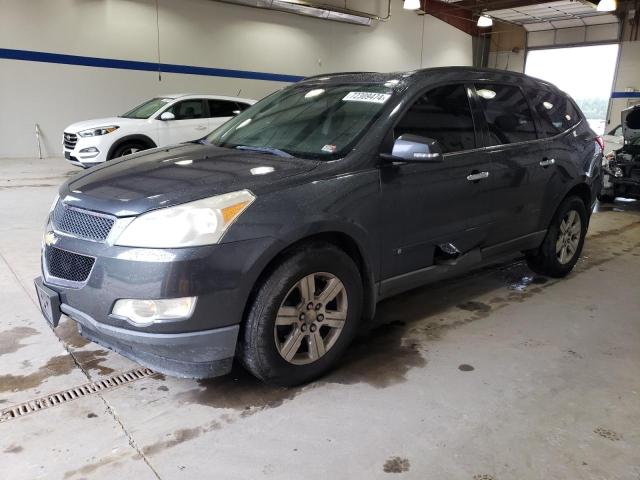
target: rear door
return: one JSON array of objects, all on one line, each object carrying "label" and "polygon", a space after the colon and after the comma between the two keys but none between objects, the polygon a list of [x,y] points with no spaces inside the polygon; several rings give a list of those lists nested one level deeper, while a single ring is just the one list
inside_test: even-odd
[{"label": "rear door", "polygon": [[208,125],[210,131],[214,130],[230,119],[237,115],[243,110],[237,102],[233,101],[213,99],[208,99],[209,116]]},{"label": "rear door", "polygon": [[[489,198],[491,194],[491,166],[477,146],[474,115],[470,107],[469,88],[463,84],[453,84],[430,89],[423,93],[401,117],[393,131],[394,139],[406,133],[438,140],[444,152],[442,163],[401,163],[381,166],[381,186],[383,206],[380,216],[384,223],[382,262],[382,276],[386,279],[399,276],[434,264],[435,259],[443,250],[465,253],[484,244],[491,217]],[[474,180],[476,174],[483,178]]]},{"label": "rear door", "polygon": [[489,233],[488,244],[495,245],[515,239],[536,232],[544,193],[543,180],[538,174],[542,162],[549,160],[550,154],[545,144],[538,141],[534,118],[527,99],[518,85],[477,82],[475,86],[476,97],[483,117],[483,142],[492,165],[494,179],[492,185],[491,205],[494,216],[494,222]]},{"label": "rear door", "polygon": [[161,146],[181,143],[198,139],[207,134],[209,130],[209,125],[207,115],[207,105],[203,99],[186,99],[175,103],[166,110],[174,114],[175,120],[161,121],[159,127],[159,134]]}]

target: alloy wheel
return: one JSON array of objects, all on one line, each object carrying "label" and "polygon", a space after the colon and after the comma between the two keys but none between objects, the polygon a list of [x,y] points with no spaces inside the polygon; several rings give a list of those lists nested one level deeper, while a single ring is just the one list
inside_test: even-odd
[{"label": "alloy wheel", "polygon": [[291,288],[285,297],[278,311],[274,328],[274,336],[277,349],[283,359],[290,363],[297,365],[303,365],[315,362],[322,357],[334,346],[344,327],[347,317],[348,305],[347,292],[342,282],[334,274],[323,272],[316,272],[302,278]]},{"label": "alloy wheel", "polygon": [[576,210],[570,210],[564,217],[560,225],[558,238],[556,242],[556,255],[559,262],[564,265],[569,263],[574,257],[578,249],[582,233],[582,226],[580,216]]}]

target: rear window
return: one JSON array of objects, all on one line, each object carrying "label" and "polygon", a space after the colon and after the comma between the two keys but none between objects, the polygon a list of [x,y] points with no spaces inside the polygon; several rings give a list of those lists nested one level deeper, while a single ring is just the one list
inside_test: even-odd
[{"label": "rear window", "polygon": [[579,112],[570,100],[565,96],[530,88],[526,90],[530,98],[531,103],[540,120],[541,136],[546,137],[554,136],[567,130],[579,122],[581,118]]}]

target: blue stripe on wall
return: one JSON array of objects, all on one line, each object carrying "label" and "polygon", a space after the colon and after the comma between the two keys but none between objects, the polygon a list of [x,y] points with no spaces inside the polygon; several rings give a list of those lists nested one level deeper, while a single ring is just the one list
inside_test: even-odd
[{"label": "blue stripe on wall", "polygon": [[640,92],[620,92],[622,91],[617,92],[613,91],[611,95],[611,98],[640,98]]},{"label": "blue stripe on wall", "polygon": [[25,50],[6,49],[0,48],[0,58],[9,59],[50,63],[130,70],[185,74],[221,77],[296,83],[305,77],[292,75],[240,70],[192,66],[186,65],[158,63],[92,57],[33,51]]}]

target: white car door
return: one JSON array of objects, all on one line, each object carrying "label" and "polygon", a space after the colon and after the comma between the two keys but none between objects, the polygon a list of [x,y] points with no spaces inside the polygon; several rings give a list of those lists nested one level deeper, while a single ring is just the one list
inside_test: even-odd
[{"label": "white car door", "polygon": [[161,121],[159,127],[159,132],[160,146],[176,144],[196,140],[206,135],[210,131],[206,111],[206,106],[203,99],[187,99],[177,102],[166,110],[174,115],[175,119]]},{"label": "white car door", "polygon": [[211,132],[250,106],[246,104],[228,100],[208,99],[209,115],[209,129]]}]

